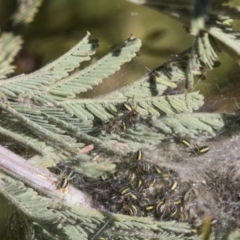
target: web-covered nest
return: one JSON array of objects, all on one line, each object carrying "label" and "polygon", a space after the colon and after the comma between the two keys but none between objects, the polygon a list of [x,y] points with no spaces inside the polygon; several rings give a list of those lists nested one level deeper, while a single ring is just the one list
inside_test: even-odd
[{"label": "web-covered nest", "polygon": [[[121,159],[114,157],[115,168],[97,178],[92,178],[78,172],[64,164],[58,164],[60,169],[71,175],[71,183],[78,188],[90,194],[93,198],[99,202],[110,212],[125,214],[132,216],[145,217],[152,217],[159,221],[169,221],[174,220],[180,222],[186,222],[191,226],[191,231],[185,236],[190,238],[192,234],[199,234],[203,232],[204,221],[210,220],[212,234],[216,237],[226,238],[228,234],[240,226],[239,217],[240,211],[239,194],[239,156],[234,153],[238,144],[239,136],[234,136],[226,141],[226,136],[222,135],[204,142],[198,142],[194,150],[184,143],[186,141],[192,145],[187,139],[173,138],[161,144],[157,147],[140,151]],[[111,236],[106,228],[100,236],[102,237]],[[202,148],[204,151],[195,152]],[[199,144],[205,144],[204,148]]]}]

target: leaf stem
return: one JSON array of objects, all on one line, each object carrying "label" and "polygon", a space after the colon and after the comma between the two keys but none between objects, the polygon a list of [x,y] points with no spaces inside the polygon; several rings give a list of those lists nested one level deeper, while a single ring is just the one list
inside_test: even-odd
[{"label": "leaf stem", "polygon": [[[68,187],[68,191],[62,191],[56,188],[56,183],[59,179],[58,176],[44,169],[42,169],[31,164],[29,162],[0,145],[0,169],[4,172],[22,181],[31,187],[45,195],[57,200],[61,200],[61,202],[67,205],[71,205],[92,208],[97,208],[100,210],[104,210],[104,208],[94,201],[93,201],[91,197],[85,193],[75,188],[69,184]],[[4,176],[1,176],[0,187],[0,191],[4,191]]]}]

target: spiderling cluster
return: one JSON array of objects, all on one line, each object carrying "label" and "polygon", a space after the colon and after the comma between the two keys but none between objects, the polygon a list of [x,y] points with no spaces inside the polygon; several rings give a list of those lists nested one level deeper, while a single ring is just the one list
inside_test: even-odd
[{"label": "spiderling cluster", "polygon": [[[138,151],[129,159],[118,164],[115,172],[101,175],[98,179],[94,179],[75,172],[71,169],[65,170],[66,174],[71,174],[73,180],[69,181],[78,188],[88,193],[96,200],[103,205],[111,212],[124,214],[132,216],[153,217],[158,220],[175,220],[181,222],[188,222],[192,227],[192,234],[199,233],[202,231],[202,226],[205,216],[196,214],[196,203],[198,198],[201,194],[202,184],[197,184],[193,182],[182,182],[179,178],[178,174],[174,171],[165,167],[154,164],[144,159],[142,152]],[[217,221],[212,217],[212,225]]]}]

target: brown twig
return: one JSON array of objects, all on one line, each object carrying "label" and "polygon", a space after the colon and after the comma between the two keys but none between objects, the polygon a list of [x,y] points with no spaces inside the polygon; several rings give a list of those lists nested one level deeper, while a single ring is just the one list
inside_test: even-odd
[{"label": "brown twig", "polygon": [[[105,209],[97,203],[93,201],[91,197],[85,193],[75,188],[69,184],[68,187],[68,191],[64,192],[57,189],[55,184],[59,179],[56,175],[44,169],[42,169],[31,164],[21,157],[10,151],[4,147],[0,145],[0,169],[4,172],[22,181],[31,187],[42,193],[47,196],[57,200],[61,200],[61,202],[67,205],[71,205],[87,207],[91,208],[91,207],[103,210]],[[0,181],[0,186],[4,187],[4,181]]]}]

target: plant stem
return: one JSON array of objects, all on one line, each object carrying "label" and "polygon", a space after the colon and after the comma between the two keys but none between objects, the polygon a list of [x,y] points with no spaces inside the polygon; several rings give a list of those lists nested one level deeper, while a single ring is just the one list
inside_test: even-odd
[{"label": "plant stem", "polygon": [[[54,199],[59,200],[66,205],[72,205],[85,207],[92,208],[97,208],[104,211],[104,208],[94,201],[93,201],[91,197],[85,193],[75,188],[69,184],[67,188],[68,191],[61,191],[62,189],[56,189],[56,183],[59,179],[58,176],[44,169],[42,169],[31,164],[29,162],[0,145],[0,169],[4,172],[22,181],[42,194],[46,195]],[[0,190],[3,190],[5,185],[4,181],[0,181]],[[0,178],[5,178],[1,176]]]}]

